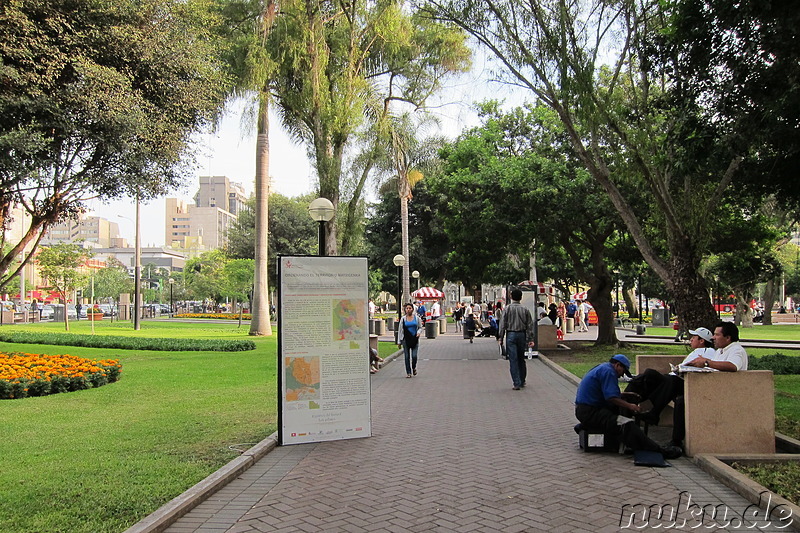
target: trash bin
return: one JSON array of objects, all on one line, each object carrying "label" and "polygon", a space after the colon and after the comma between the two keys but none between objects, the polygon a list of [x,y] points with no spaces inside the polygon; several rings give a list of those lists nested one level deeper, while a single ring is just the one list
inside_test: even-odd
[{"label": "trash bin", "polygon": [[568,318],[570,317],[566,318],[566,326],[565,333],[573,333],[574,331],[574,327],[575,319],[573,318]]},{"label": "trash bin", "polygon": [[375,319],[369,319],[369,334],[376,334],[375,327]]},{"label": "trash bin", "polygon": [[431,339],[436,338],[438,334],[439,330],[439,320],[430,320],[425,323],[425,330],[426,338]]},{"label": "trash bin", "polygon": [[393,317],[388,317],[386,320],[386,326],[389,331],[395,331],[395,318]]},{"label": "trash bin", "polygon": [[380,336],[380,335],[384,335],[386,333],[385,322],[383,319],[376,319],[374,320],[375,324],[375,331],[374,333]]},{"label": "trash bin", "polygon": [[668,310],[664,308],[657,308],[652,310],[652,326],[670,326]]},{"label": "trash bin", "polygon": [[53,322],[64,322],[65,318],[65,307],[62,305],[53,305]]},{"label": "trash bin", "polygon": [[446,333],[447,320],[445,316],[440,316],[437,320],[439,323],[439,334],[443,334]]},{"label": "trash bin", "polygon": [[646,333],[646,326],[642,324],[638,324],[637,326],[636,324],[636,334],[639,335],[645,335]]}]

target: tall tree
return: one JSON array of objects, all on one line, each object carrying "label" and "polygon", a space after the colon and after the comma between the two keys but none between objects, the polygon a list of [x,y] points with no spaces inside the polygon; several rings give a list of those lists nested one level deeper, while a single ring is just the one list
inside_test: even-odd
[{"label": "tall tree", "polygon": [[257,142],[256,147],[255,203],[254,208],[255,232],[254,263],[255,267],[252,306],[252,317],[249,334],[254,336],[273,335],[270,319],[268,263],[269,229],[269,203],[270,187],[269,164],[270,151],[269,138],[269,114],[271,99],[272,81],[276,66],[269,56],[267,42],[274,29],[278,5],[274,0],[245,0],[224,3],[223,13],[228,23],[225,34],[231,44],[227,59],[236,79],[232,95],[237,96],[255,96]]},{"label": "tall tree", "polygon": [[[408,226],[411,237],[409,241],[409,256],[414,259],[414,269],[419,270],[421,280],[434,286],[440,286],[449,275],[447,267],[447,256],[451,249],[451,244],[442,227],[442,213],[434,195],[429,192],[426,180],[421,180],[415,189],[414,194],[413,209],[409,210]],[[395,180],[389,180],[381,190],[378,203],[370,206],[369,217],[365,230],[365,251],[369,261],[371,271],[379,272],[382,280],[382,290],[396,294],[398,287],[395,280],[396,269],[391,260],[401,245],[401,208],[398,199]],[[398,281],[402,291],[402,279]]]},{"label": "tall tree", "polygon": [[14,215],[25,232],[14,242],[6,243],[8,232],[0,231],[0,288],[18,271],[9,268],[24,250],[26,263],[47,228],[82,209],[86,199],[131,196],[153,197],[174,187],[187,173],[189,139],[215,116],[223,100],[225,80],[215,39],[209,29],[216,24],[203,0],[120,0],[112,3],[93,0],[3,2],[0,12],[0,119],[0,230],[7,230]]},{"label": "tall tree", "polygon": [[[736,124],[707,120],[701,102],[689,90],[692,72],[681,65],[682,54],[695,52],[702,43],[685,42],[679,53],[654,56],[655,42],[670,29],[666,25],[676,4],[647,0],[609,4],[601,0],[593,0],[587,4],[562,0],[539,0],[522,4],[511,0],[466,2],[461,0],[430,0],[427,4],[435,17],[458,24],[486,47],[500,61],[510,82],[525,88],[557,113],[581,162],[607,194],[648,265],[663,280],[683,320],[691,326],[710,323],[715,316],[700,263],[718,229],[710,222],[718,205],[733,198],[731,185],[747,153],[739,145],[726,142]],[[635,199],[627,193],[646,193],[652,209],[645,220],[635,212]]]},{"label": "tall tree", "polygon": [[[281,5],[278,20],[267,44],[277,68],[271,86],[283,124],[294,137],[306,143],[317,171],[320,196],[330,199],[337,211],[342,199],[343,164],[357,132],[366,130],[368,125],[386,119],[389,104],[401,100],[413,106],[421,107],[428,96],[439,88],[443,77],[466,66],[469,55],[463,34],[451,26],[433,22],[409,14],[401,2],[393,0],[374,3],[363,0],[342,4],[325,0],[292,0]],[[353,225],[354,219],[341,214],[326,224],[326,254],[338,254],[339,217]],[[350,209],[357,207],[363,187],[357,185],[350,200]],[[384,127],[380,142],[390,147],[389,129]],[[366,179],[367,173],[361,173],[358,179]]]},{"label": "tall tree", "polygon": [[430,186],[442,200],[443,224],[453,245],[454,270],[470,278],[501,283],[519,280],[524,267],[519,258],[528,254],[532,242],[536,242],[537,261],[542,260],[548,274],[555,278],[576,278],[590,284],[589,299],[599,316],[597,344],[617,344],[612,304],[613,273],[607,253],[623,224],[605,195],[583,169],[554,113],[544,106],[519,108],[503,114],[494,102],[482,105],[484,124],[464,134],[442,152],[445,161],[443,174],[435,177]]}]

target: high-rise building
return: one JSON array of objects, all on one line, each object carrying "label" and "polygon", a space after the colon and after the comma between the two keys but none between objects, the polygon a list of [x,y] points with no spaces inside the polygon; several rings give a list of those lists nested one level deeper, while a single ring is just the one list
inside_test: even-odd
[{"label": "high-rise building", "polygon": [[246,198],[242,185],[236,182],[232,182],[225,176],[199,176],[199,189],[194,198],[196,207],[218,207],[223,209],[236,216],[240,215],[245,206]]},{"label": "high-rise building", "polygon": [[180,248],[193,248],[204,247],[213,249],[224,248],[227,244],[228,230],[238,218],[226,210],[216,206],[200,207],[187,203],[175,198],[166,198],[166,241],[168,246]]},{"label": "high-rise building", "polygon": [[71,242],[84,241],[88,243],[92,243],[100,247],[110,247],[115,243],[119,243],[119,225],[102,217],[79,215],[78,220],[70,219],[50,227],[43,238],[40,244],[56,244],[62,242]]},{"label": "high-rise building", "polygon": [[166,244],[171,247],[197,251],[204,249],[224,248],[227,244],[228,231],[245,207],[246,198],[241,185],[231,181],[225,176],[199,176],[199,191],[194,196],[195,204],[189,204],[177,198],[166,198],[166,213],[165,220]]}]

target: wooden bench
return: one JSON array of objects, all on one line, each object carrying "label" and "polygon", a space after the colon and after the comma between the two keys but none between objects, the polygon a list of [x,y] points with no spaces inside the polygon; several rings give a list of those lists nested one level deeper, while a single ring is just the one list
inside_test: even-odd
[{"label": "wooden bench", "polygon": [[[741,371],[737,372],[707,372],[685,373],[684,379],[685,423],[686,428],[685,451],[688,456],[702,454],[775,453],[774,410],[774,380],[772,371]],[[649,367],[663,373],[669,372],[669,363],[676,364],[684,359],[680,356],[658,355],[637,355],[636,360],[636,373],[642,372]],[[659,426],[672,426],[672,409],[667,407],[662,414]]]}]

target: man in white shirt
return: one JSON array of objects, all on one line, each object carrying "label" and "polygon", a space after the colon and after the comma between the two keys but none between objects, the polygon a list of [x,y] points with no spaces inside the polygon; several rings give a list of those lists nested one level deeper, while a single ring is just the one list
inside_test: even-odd
[{"label": "man in white shirt", "polygon": [[715,327],[713,339],[716,350],[712,357],[708,357],[700,356],[687,363],[689,366],[710,368],[721,371],[736,371],[748,369],[748,356],[745,350],[739,342],[739,334],[738,327],[731,322],[721,322]]},{"label": "man in white shirt", "polygon": [[539,316],[538,325],[553,325],[553,324],[552,320],[548,317],[547,313],[544,309],[540,308],[539,312]]},{"label": "man in white shirt", "polygon": [[438,300],[434,301],[433,305],[431,307],[431,318],[433,319],[437,319],[441,314],[441,308]]},{"label": "man in white shirt", "polygon": [[[748,355],[740,343],[738,327],[731,322],[720,322],[715,326],[713,338],[716,351],[711,357],[700,356],[689,362],[688,366],[711,368],[715,370],[727,372],[745,371],[748,367]],[[685,409],[684,398],[681,394],[675,398],[673,429],[671,445],[682,446],[685,435]]]}]

